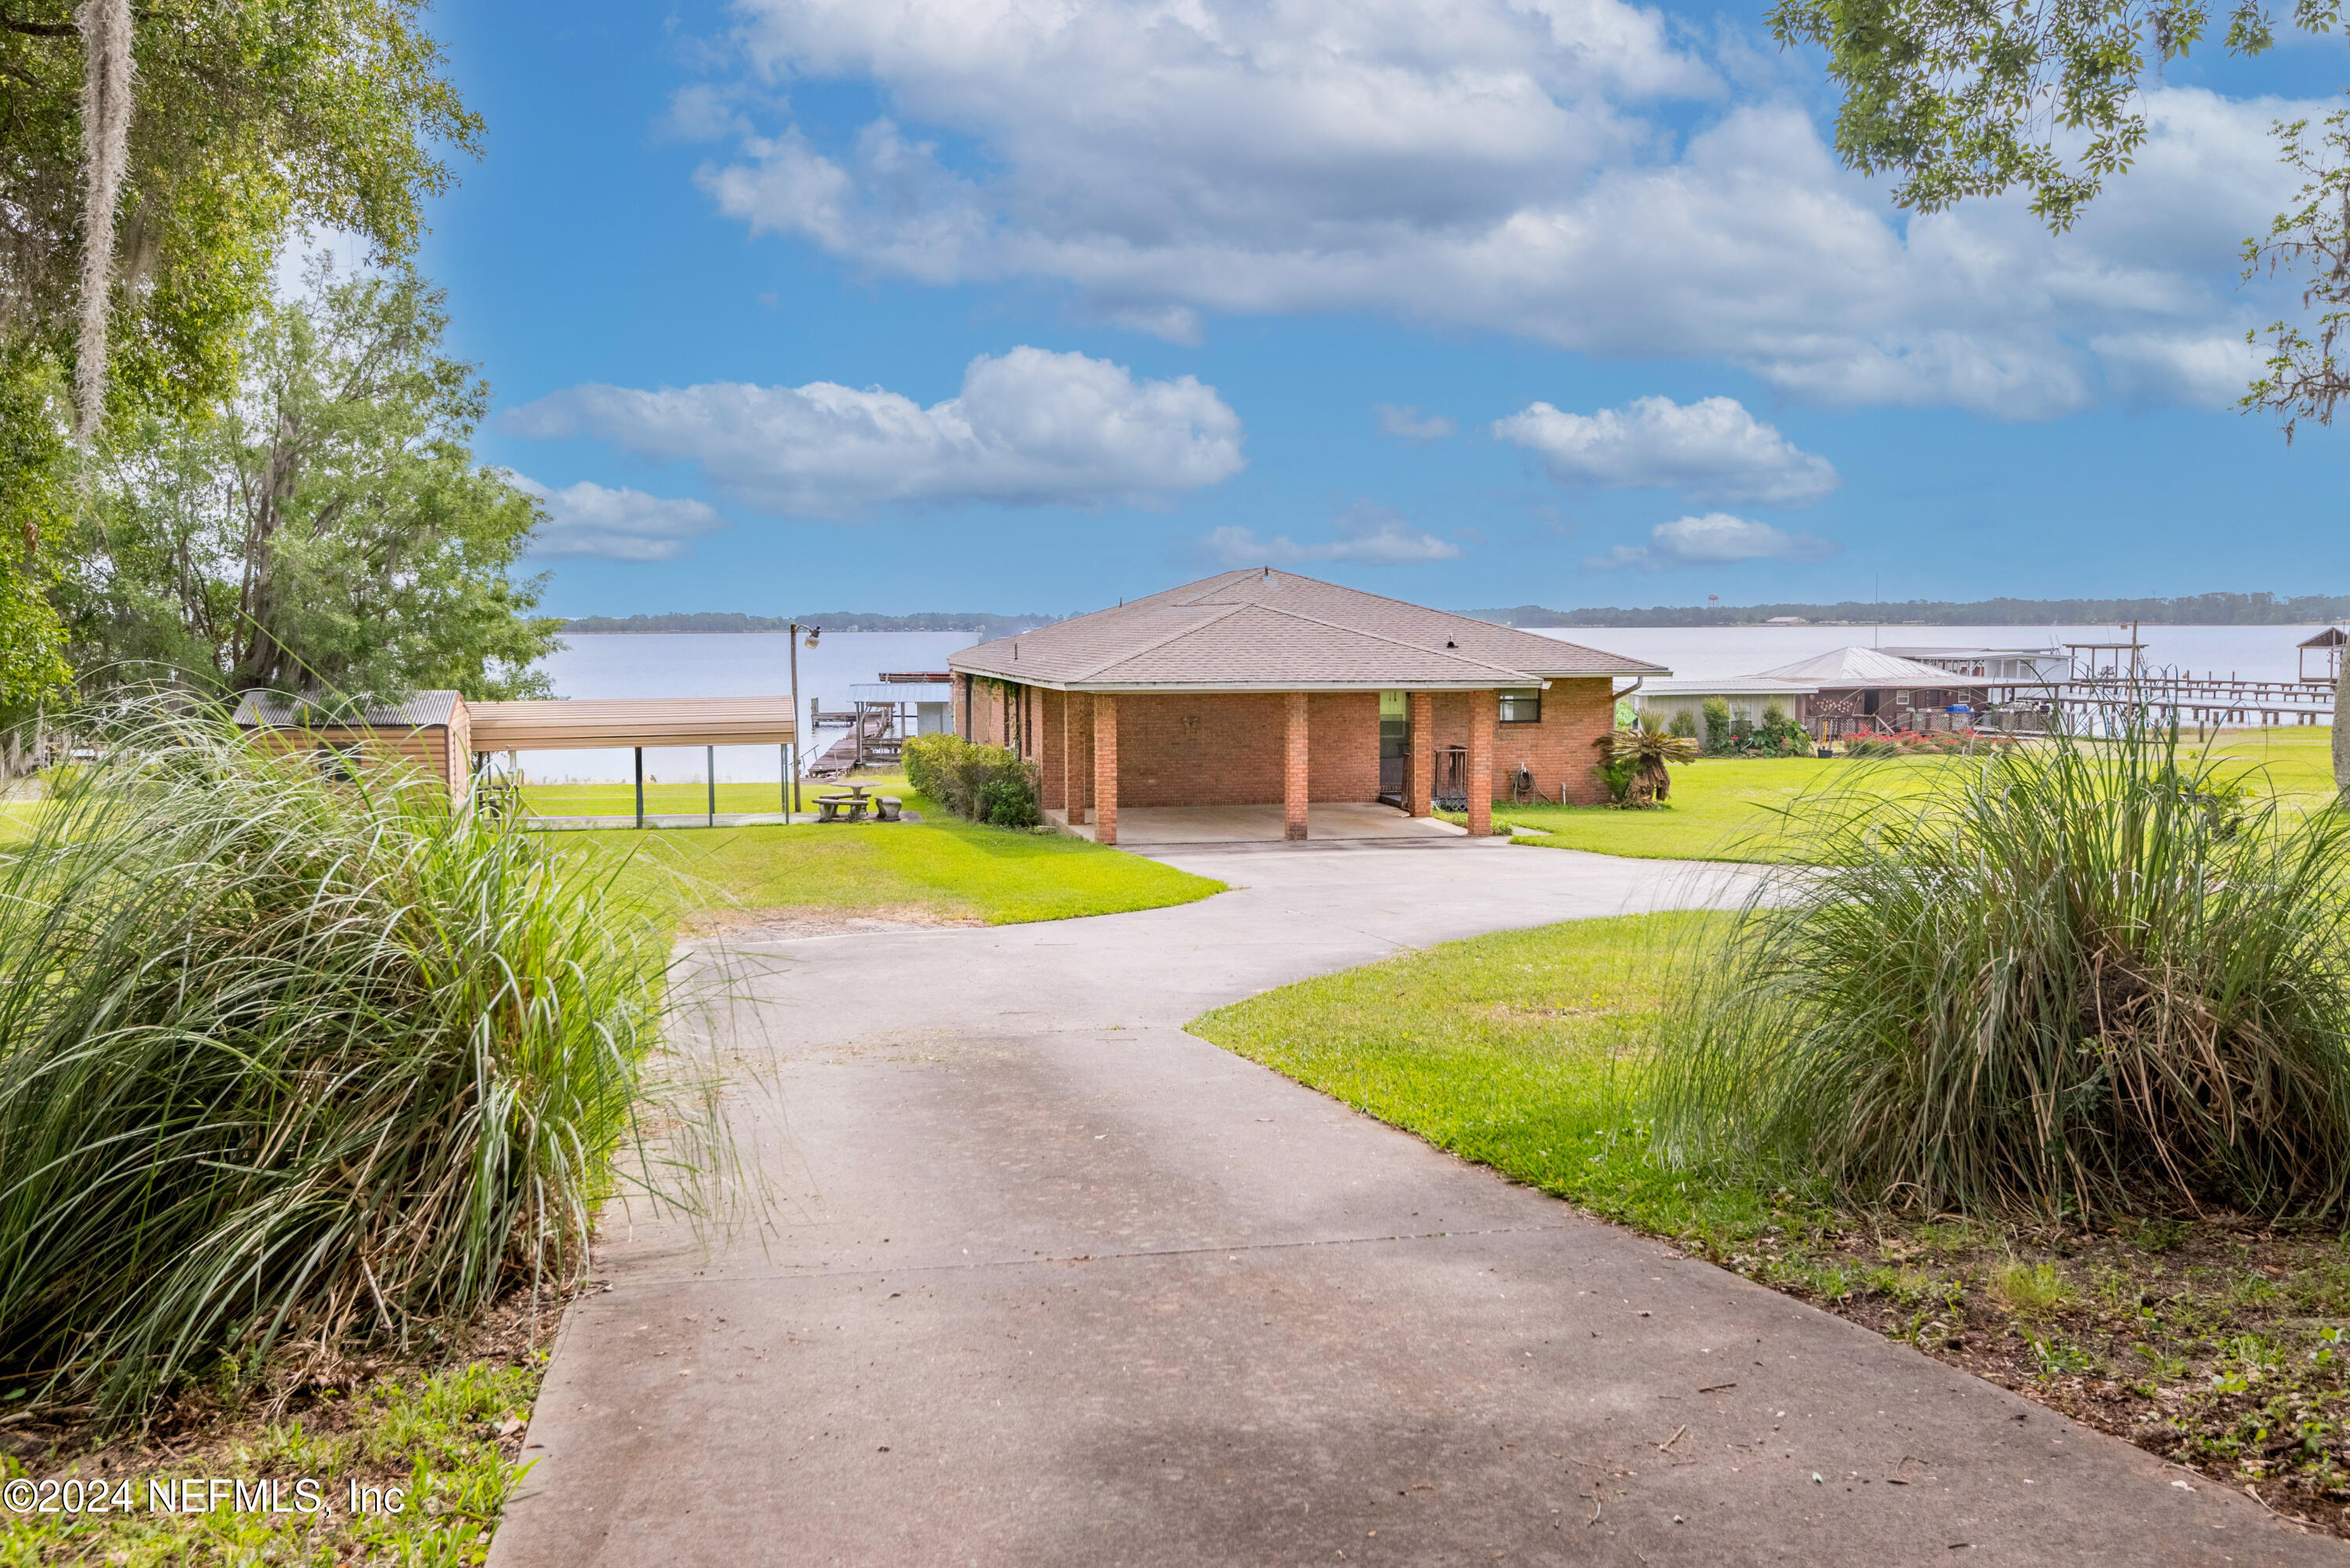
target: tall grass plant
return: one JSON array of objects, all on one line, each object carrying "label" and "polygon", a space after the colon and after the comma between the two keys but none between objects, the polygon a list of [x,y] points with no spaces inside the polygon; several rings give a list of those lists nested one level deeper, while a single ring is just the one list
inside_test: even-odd
[{"label": "tall grass plant", "polygon": [[[610,897],[609,868],[548,854],[531,835],[451,806],[436,784],[366,768],[358,784],[330,783],[306,757],[264,758],[226,727],[149,704],[117,714],[103,761],[0,854],[0,1388],[118,1421],[135,1418],[185,1376],[242,1376],[298,1345],[328,1355],[351,1335],[395,1337],[477,1311],[510,1284],[577,1275],[595,1205],[615,1184],[615,1157],[636,1141],[667,999],[668,940]],[[681,1089],[659,1152],[629,1161],[642,1180],[712,1164],[714,1120]]]},{"label": "tall grass plant", "polygon": [[1862,1203],[2054,1218],[2218,1206],[2267,1216],[2341,1214],[2350,1175],[2350,824],[2339,811],[2281,814],[2268,795],[2248,794],[2170,731],[2139,730],[2105,741],[2064,737],[1946,765],[1907,797],[1858,770],[1788,806],[1779,836],[1804,864],[1767,871],[1721,946],[1685,954],[1657,1039],[1653,1083],[1661,1145],[1676,1160],[1772,1162],[1827,1178]]}]

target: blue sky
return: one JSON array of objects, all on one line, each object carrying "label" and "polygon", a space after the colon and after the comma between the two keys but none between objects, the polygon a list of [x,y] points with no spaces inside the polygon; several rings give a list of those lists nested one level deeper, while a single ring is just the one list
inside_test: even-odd
[{"label": "blue sky", "polygon": [[480,450],[547,494],[548,607],[562,614],[802,609],[1075,611],[1260,560],[1449,607],[1886,597],[2334,591],[2341,438],[2308,428],[2294,444],[2230,407],[2250,367],[2241,337],[2282,303],[2235,285],[2235,247],[2292,193],[2266,130],[2350,80],[2334,43],[2173,69],[2149,103],[2155,130],[2140,164],[2072,235],[2052,239],[2012,201],[1911,220],[1825,152],[1817,63],[1776,52],[1752,13],[1571,0],[750,0],[676,7],[513,0],[435,14],[460,86],[488,123],[487,154],[434,209],[421,265],[450,293],[457,350],[481,363],[498,398]]}]

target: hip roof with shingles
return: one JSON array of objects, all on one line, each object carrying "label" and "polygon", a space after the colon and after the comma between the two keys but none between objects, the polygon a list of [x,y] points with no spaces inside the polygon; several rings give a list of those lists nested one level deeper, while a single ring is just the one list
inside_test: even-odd
[{"label": "hip roof with shingles", "polygon": [[1663,666],[1267,568],[1229,573],[956,653],[948,661],[956,673],[996,676],[1035,685],[1085,691],[1466,689],[1540,684],[1551,678],[1669,674]]}]

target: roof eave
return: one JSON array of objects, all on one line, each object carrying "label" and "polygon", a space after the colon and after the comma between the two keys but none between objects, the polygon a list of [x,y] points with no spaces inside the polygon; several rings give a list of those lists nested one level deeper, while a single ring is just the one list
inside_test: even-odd
[{"label": "roof eave", "polygon": [[1481,691],[1510,686],[1548,687],[1554,680],[1593,680],[1670,675],[1669,669],[1651,666],[1544,673],[1509,671],[1495,677],[1438,680],[1272,680],[1127,681],[1050,678],[1011,670],[960,667],[950,660],[950,669],[959,675],[988,676],[1047,690],[1108,693],[1171,691],[1211,692],[1318,691]]}]

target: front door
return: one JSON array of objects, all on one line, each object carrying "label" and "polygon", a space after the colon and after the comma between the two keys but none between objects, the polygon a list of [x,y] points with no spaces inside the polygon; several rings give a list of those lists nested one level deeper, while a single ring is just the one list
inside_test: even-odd
[{"label": "front door", "polygon": [[1404,691],[1383,691],[1380,695],[1379,758],[1379,801],[1400,807],[1405,805],[1404,793],[1409,748],[1408,697]]}]

